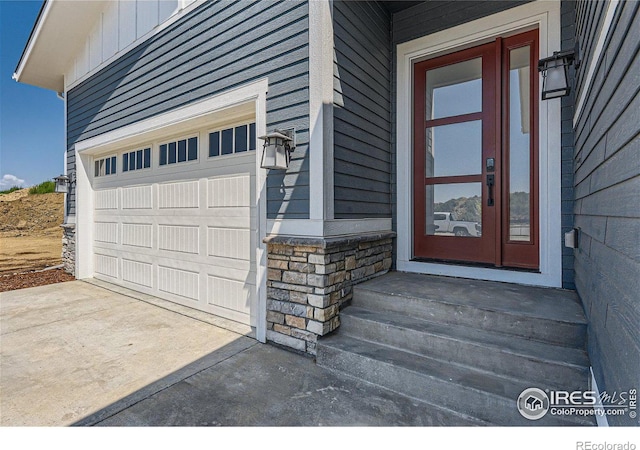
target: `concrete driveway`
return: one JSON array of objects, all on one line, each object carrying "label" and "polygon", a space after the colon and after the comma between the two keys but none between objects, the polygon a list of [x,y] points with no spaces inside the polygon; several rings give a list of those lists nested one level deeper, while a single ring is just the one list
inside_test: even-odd
[{"label": "concrete driveway", "polygon": [[[168,385],[258,343],[254,339],[166,308],[159,304],[153,304],[116,292],[81,281],[75,281],[2,293],[0,303],[0,426],[44,426],[72,424],[148,387],[159,380]],[[156,391],[164,386],[154,386]]]},{"label": "concrete driveway", "polygon": [[76,281],[3,293],[0,299],[0,426],[54,426],[71,425],[196,426],[219,425],[225,426],[406,425],[466,425],[465,421],[457,415],[329,371],[316,365],[313,359],[268,345],[261,344],[247,336],[251,329],[216,317],[105,283]]}]

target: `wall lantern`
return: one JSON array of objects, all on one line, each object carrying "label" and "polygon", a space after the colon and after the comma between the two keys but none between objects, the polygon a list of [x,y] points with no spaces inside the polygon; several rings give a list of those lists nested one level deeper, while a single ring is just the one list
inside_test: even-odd
[{"label": "wall lantern", "polygon": [[69,176],[63,175],[61,175],[52,179],[55,181],[55,192],[60,193],[68,193],[69,191],[70,185],[74,183],[76,181],[72,180]]},{"label": "wall lantern", "polygon": [[580,63],[575,59],[576,51],[563,51],[561,52],[554,52],[552,56],[538,61],[538,70],[542,73],[543,79],[542,100],[556,98],[568,95],[570,92],[568,73],[568,66],[574,63],[574,67],[577,69]]},{"label": "wall lantern", "polygon": [[261,163],[261,167],[267,169],[288,169],[290,160],[290,154],[295,148],[295,134],[293,129],[289,130],[274,130],[266,135],[258,138],[264,140],[263,153]]}]

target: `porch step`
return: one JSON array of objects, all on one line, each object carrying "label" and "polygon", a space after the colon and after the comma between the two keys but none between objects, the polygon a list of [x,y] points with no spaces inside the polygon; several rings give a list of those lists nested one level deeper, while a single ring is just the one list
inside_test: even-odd
[{"label": "porch step", "polygon": [[439,324],[396,313],[381,313],[353,306],[344,310],[341,314],[341,333],[350,336],[398,348],[424,356],[431,357],[498,373],[528,381],[530,386],[541,386],[576,390],[588,385],[589,377],[589,361],[585,350],[566,347],[519,338],[499,333],[452,324]]},{"label": "porch step", "polygon": [[370,310],[395,312],[439,323],[456,324],[518,336],[533,340],[577,348],[585,348],[587,322],[577,295],[573,291],[517,285],[512,284],[393,272],[386,275],[354,287],[352,306],[363,307]]},{"label": "porch step", "polygon": [[523,390],[531,387],[556,390],[588,390],[589,362],[585,349],[586,320],[576,295],[569,291],[393,272],[354,287],[353,304],[340,312],[341,325],[337,332],[318,341],[317,360],[319,365],[369,382],[422,402],[459,413],[485,423],[499,425],[595,425],[595,419],[570,416],[559,417],[549,414],[537,421],[526,420],[516,409],[516,400]]},{"label": "porch step", "polygon": [[537,425],[547,426],[568,425],[591,425],[591,421],[571,416],[563,417],[548,415],[534,422],[522,417],[516,408],[516,400],[522,391],[531,386],[503,376],[418,355],[395,348],[355,338],[338,333],[323,340],[318,352],[317,361],[322,366],[386,388],[402,395],[457,411],[494,425],[524,426]]}]

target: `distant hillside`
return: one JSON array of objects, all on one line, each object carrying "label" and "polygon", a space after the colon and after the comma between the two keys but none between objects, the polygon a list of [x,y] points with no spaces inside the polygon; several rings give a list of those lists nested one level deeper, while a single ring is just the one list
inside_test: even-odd
[{"label": "distant hillside", "polygon": [[[481,211],[482,199],[478,196],[473,197],[462,197],[449,200],[443,203],[435,203],[434,207],[436,212],[454,212],[458,220],[464,221],[481,222]],[[530,197],[529,193],[523,192],[516,192],[511,194],[510,211],[511,222],[516,223],[524,223],[529,222],[530,201]]]},{"label": "distant hillside", "polygon": [[481,197],[477,196],[472,197],[462,197],[455,199],[448,200],[447,202],[441,203],[435,203],[434,206],[436,212],[453,212],[458,220],[474,222],[481,222]]}]

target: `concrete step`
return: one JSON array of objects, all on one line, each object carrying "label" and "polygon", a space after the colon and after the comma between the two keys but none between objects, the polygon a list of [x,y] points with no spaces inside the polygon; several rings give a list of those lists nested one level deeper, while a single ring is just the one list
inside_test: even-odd
[{"label": "concrete step", "polygon": [[533,287],[512,284],[393,272],[354,287],[352,305],[376,311],[396,312],[438,323],[460,325],[503,333],[528,339],[582,349],[585,345],[587,320],[575,292],[565,290]]},{"label": "concrete step", "polygon": [[336,371],[344,373],[389,389],[399,394],[446,408],[491,424],[528,426],[535,425],[551,426],[564,425],[593,425],[592,421],[574,417],[559,417],[548,414],[540,420],[530,421],[521,416],[516,407],[516,400],[524,389],[530,387],[525,383],[484,371],[418,355],[395,348],[355,338],[338,332],[321,340],[318,345],[317,361],[320,365]]},{"label": "concrete step", "polygon": [[530,387],[570,390],[587,389],[589,376],[589,361],[585,351],[526,339],[509,335],[457,325],[434,323],[406,315],[390,312],[381,313],[353,306],[341,311],[341,334],[398,348],[425,356],[477,368],[526,381]]}]

